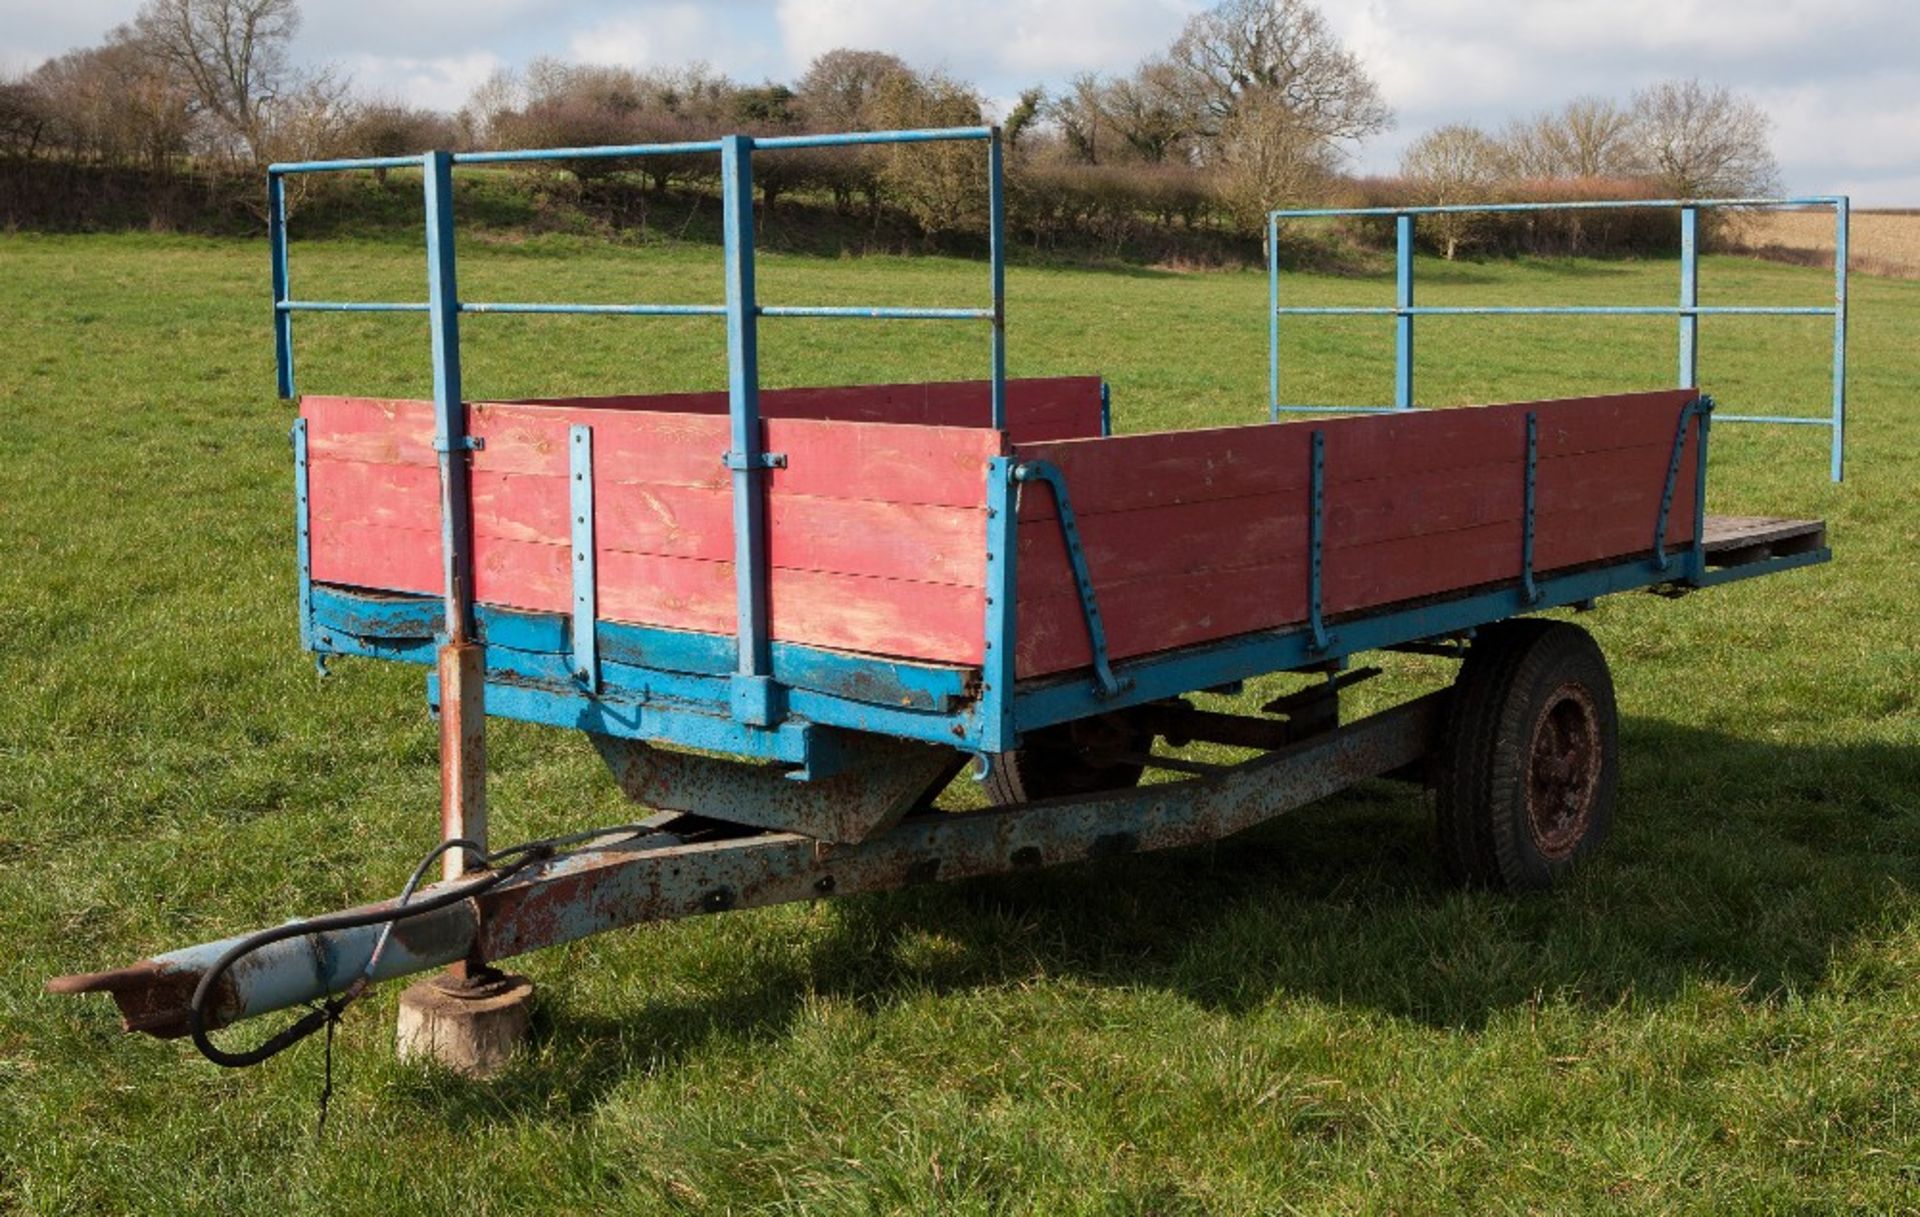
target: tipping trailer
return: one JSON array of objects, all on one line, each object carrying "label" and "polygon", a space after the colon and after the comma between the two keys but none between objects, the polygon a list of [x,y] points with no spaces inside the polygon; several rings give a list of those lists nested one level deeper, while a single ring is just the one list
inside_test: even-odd
[{"label": "tipping trailer", "polygon": [[[1639,589],[1679,593],[1828,560],[1823,523],[1708,515],[1710,401],[1693,385],[1694,246],[1685,244],[1679,388],[1422,412],[1411,408],[1411,215],[1400,220],[1402,409],[1291,422],[1114,436],[1107,387],[1098,377],[1007,378],[999,132],[977,128],[274,165],[269,176],[278,389],[294,398],[292,319],[301,310],[425,311],[432,325],[433,400],[302,395],[293,431],[299,629],[312,653],[420,663],[442,728],[442,842],[398,899],[49,982],[54,991],[112,993],[130,1030],[194,1039],[222,1064],[247,1063],[321,1026],[370,983],[439,967],[479,992],[497,960],[634,923],[1031,868],[1220,839],[1373,776],[1413,777],[1433,787],[1444,867],[1460,881],[1520,887],[1549,885],[1603,839],[1616,801],[1616,710],[1605,657],[1577,624],[1533,615]],[[725,301],[710,305],[560,305],[470,302],[456,286],[451,179],[456,164],[699,153],[721,158],[725,212]],[[985,142],[991,237],[988,306],[935,309],[763,305],[755,297],[751,158],[802,145]],[[727,327],[728,386],[714,393],[489,401],[464,392],[459,358],[462,318],[483,312],[711,315]],[[283,186],[294,173],[403,166],[423,169],[428,247],[426,303],[306,301],[289,291]],[[588,732],[622,790],[653,814],[622,829],[488,852],[484,740],[488,714]],[[974,320],[990,330],[989,375],[968,382],[762,389],[755,354],[759,324],[788,316]],[[1449,686],[1345,724],[1340,692],[1375,671],[1354,661],[1382,649],[1458,658]],[[326,1004],[253,1051],[218,1050],[206,1033],[236,1020],[313,1001]],[[1245,715],[1201,707],[1190,698],[1272,673],[1297,673],[1300,687]],[[936,809],[932,798],[970,764],[994,805],[967,813]],[[1203,763],[1157,751],[1161,743],[1216,742],[1252,753],[1236,764]],[[1836,296],[1836,443],[1843,404],[1844,259]]]}]

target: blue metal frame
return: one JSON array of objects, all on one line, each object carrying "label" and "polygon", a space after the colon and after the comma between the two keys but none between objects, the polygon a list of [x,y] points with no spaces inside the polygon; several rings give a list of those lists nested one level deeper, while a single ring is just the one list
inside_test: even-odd
[{"label": "blue metal frame", "polygon": [[[761,452],[757,328],[760,317],[908,320],[986,320],[990,326],[991,423],[1003,429],[1006,421],[1004,166],[998,127],[961,128],[771,137],[728,136],[722,139],[679,143],[460,153],[433,151],[418,157],[377,157],[273,164],[268,168],[268,224],[272,261],[277,388],[284,399],[295,395],[291,316],[296,312],[427,312],[431,319],[437,447],[441,462],[445,618],[442,637],[463,642],[474,629],[470,478],[459,356],[460,313],[725,317],[727,323],[731,448],[722,456],[733,478],[738,622],[728,703],[734,720],[743,727],[772,730],[788,710],[773,658],[767,618],[764,499],[766,472],[785,458]],[[453,166],[718,153],[722,164],[726,300],[724,304],[582,304],[460,301],[457,288],[452,176]],[[990,308],[760,305],[755,293],[751,158],[755,151],[936,142],[983,141],[988,147]],[[293,300],[288,275],[285,178],[297,173],[403,168],[423,169],[430,298],[425,302]],[[595,684],[597,628],[575,628],[575,673],[591,687]],[[593,600],[591,546],[576,548],[575,607]],[[575,510],[576,529],[592,524],[590,499],[586,511]]]},{"label": "blue metal frame", "polygon": [[[1278,210],[1268,214],[1269,332],[1269,418],[1277,422],[1283,413],[1371,413],[1411,410],[1415,405],[1413,382],[1413,319],[1424,316],[1673,316],[1678,324],[1678,379],[1680,387],[1697,388],[1699,318],[1706,316],[1829,316],[1833,317],[1832,386],[1828,418],[1779,414],[1720,415],[1722,421],[1828,427],[1830,434],[1830,479],[1843,480],[1847,396],[1846,383],[1849,199],[1843,195],[1785,198],[1673,199],[1562,203],[1470,204],[1400,208],[1325,208]],[[1414,225],[1418,216],[1433,215],[1650,208],[1677,210],[1680,218],[1681,272],[1678,304],[1671,306],[1418,306],[1414,304]],[[1705,208],[1833,208],[1836,244],[1834,302],[1831,306],[1701,306],[1698,302],[1699,216]],[[1395,302],[1392,307],[1284,306],[1280,303],[1279,228],[1281,221],[1340,217],[1392,217],[1395,222]],[[1280,323],[1281,316],[1387,316],[1395,319],[1395,380],[1392,406],[1343,406],[1281,402]]]}]

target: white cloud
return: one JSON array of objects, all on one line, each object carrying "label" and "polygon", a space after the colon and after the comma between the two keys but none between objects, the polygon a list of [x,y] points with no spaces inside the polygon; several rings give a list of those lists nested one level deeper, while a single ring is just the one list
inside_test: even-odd
[{"label": "white cloud", "polygon": [[569,41],[570,57],[583,62],[642,68],[676,66],[700,60],[734,77],[747,79],[778,72],[784,67],[774,46],[740,28],[738,17],[710,4],[675,2],[623,6],[620,15],[574,34]]},{"label": "white cloud", "polygon": [[508,65],[500,56],[485,50],[456,55],[427,58],[360,54],[342,60],[359,96],[413,106],[456,111],[466,102],[475,89],[495,71]]},{"label": "white cloud", "polygon": [[820,53],[839,47],[884,49],[922,67],[941,67],[963,77],[1001,85],[1013,79],[1059,80],[1084,70],[1127,71],[1142,57],[1165,47],[1177,33],[1192,5],[1167,0],[896,0],[777,0],[776,15],[790,63],[798,70]]}]

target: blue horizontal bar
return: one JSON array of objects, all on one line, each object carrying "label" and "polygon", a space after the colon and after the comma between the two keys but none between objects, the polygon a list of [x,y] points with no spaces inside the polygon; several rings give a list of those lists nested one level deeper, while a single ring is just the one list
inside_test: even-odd
[{"label": "blue horizontal bar", "polygon": [[1733,315],[1768,316],[1833,316],[1837,310],[1831,306],[1650,306],[1414,306],[1403,308],[1388,306],[1282,306],[1275,310],[1277,315],[1326,316],[1576,316],[1601,315],[1667,316]]},{"label": "blue horizontal bar", "polygon": [[850,317],[884,319],[916,319],[955,320],[992,319],[994,310],[983,308],[914,308],[842,306],[763,306],[758,311],[764,317]]},{"label": "blue horizontal bar", "polygon": [[1273,403],[1270,408],[1277,411],[1292,412],[1338,413],[1346,414],[1391,413],[1405,412],[1391,406],[1335,405],[1290,405]]},{"label": "blue horizontal bar", "polygon": [[1723,415],[1716,412],[1714,416],[1714,422],[1736,422],[1805,425],[1832,428],[1838,424],[1832,418],[1820,417],[1792,416],[1746,415]]},{"label": "blue horizontal bar", "polygon": [[1269,213],[1271,218],[1282,219],[1449,214],[1475,214],[1577,210],[1612,210],[1635,208],[1816,207],[1838,207],[1845,196],[1807,196],[1788,198],[1743,198],[1586,201],[1544,203],[1466,204],[1395,207],[1327,208],[1278,210]]},{"label": "blue horizontal bar", "polygon": [[372,157],[276,163],[268,165],[268,174],[275,175],[370,169],[421,168],[423,164],[421,156]]},{"label": "blue horizontal bar", "polygon": [[504,163],[558,160],[605,159],[681,154],[717,153],[722,145],[718,140],[666,143],[466,152],[453,154],[455,164]]},{"label": "blue horizontal bar", "polygon": [[976,127],[798,135],[753,138],[751,142],[754,150],[922,142],[986,140],[991,138],[992,127]]},{"label": "blue horizontal bar", "polygon": [[638,316],[725,316],[726,307],[718,304],[596,304],[532,303],[498,303],[464,302],[458,306],[462,313],[631,315]]},{"label": "blue horizontal bar", "polygon": [[281,312],[304,311],[333,312],[426,312],[430,306],[424,302],[347,302],[290,300],[277,302],[275,307]]}]

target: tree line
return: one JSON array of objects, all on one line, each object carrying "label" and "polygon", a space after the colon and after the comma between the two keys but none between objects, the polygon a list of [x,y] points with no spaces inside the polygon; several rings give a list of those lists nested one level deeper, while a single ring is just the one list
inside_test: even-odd
[{"label": "tree line", "polygon": [[[1344,171],[1357,144],[1389,128],[1394,118],[1361,60],[1341,44],[1310,0],[1226,0],[1192,16],[1171,45],[1122,74],[1081,74],[1059,89],[1028,88],[1002,119],[1008,157],[1008,221],[1016,238],[1044,250],[1060,244],[1124,247],[1145,239],[1258,237],[1271,207],[1336,202],[1403,204],[1482,201],[1487,198],[1742,194],[1768,190],[1776,178],[1765,115],[1748,100],[1692,80],[1658,85],[1621,102],[1587,97],[1492,133],[1456,124],[1426,133],[1409,146],[1396,179],[1355,179]],[[358,95],[336,70],[301,66],[290,53],[299,25],[298,0],[147,0],[133,22],[0,85],[0,162],[253,178],[269,160],[412,154],[431,147],[557,147],[702,139],[723,132],[766,134],[982,124],[986,103],[976,86],[877,50],[843,48],[822,54],[793,82],[742,84],[700,65],[648,70],[537,59],[521,71],[495,74],[452,114]],[[977,148],[956,144],[785,152],[756,159],[754,180],[766,213],[799,196],[847,216],[900,221],[927,235],[978,233],[985,221]],[[590,209],[634,196],[712,191],[715,158],[688,155],[627,162],[579,160],[524,171]],[[1442,251],[1516,245],[1511,226],[1461,218],[1433,226]],[[1527,241],[1565,240],[1533,228]]]}]

